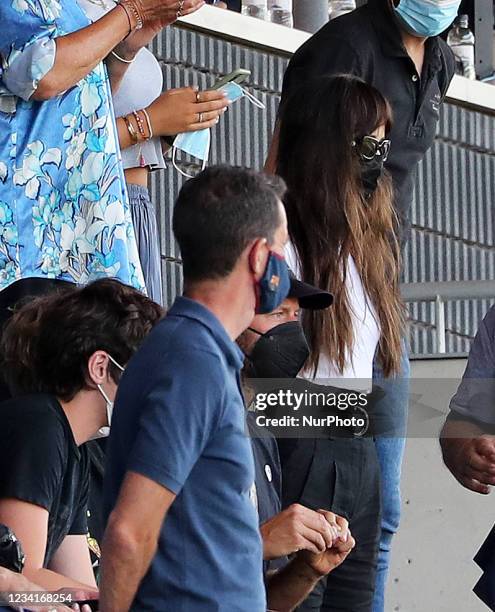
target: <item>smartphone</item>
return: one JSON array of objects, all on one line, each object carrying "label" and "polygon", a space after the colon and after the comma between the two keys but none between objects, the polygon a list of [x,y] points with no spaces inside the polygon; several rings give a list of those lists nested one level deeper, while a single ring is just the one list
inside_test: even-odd
[{"label": "smartphone", "polygon": [[213,89],[218,89],[227,84],[233,82],[239,84],[243,82],[251,75],[251,71],[247,69],[240,68],[228,74],[216,81],[212,88]]}]

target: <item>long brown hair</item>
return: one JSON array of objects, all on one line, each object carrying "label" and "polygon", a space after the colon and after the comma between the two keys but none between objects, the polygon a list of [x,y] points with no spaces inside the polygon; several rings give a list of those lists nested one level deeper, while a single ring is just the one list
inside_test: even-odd
[{"label": "long brown hair", "polygon": [[388,133],[391,126],[391,110],[387,101],[375,88],[353,76],[331,76],[308,81],[291,95],[281,110],[277,172],[286,182],[288,187],[285,202],[289,225],[289,233],[300,263],[302,276],[305,281],[333,292],[335,297],[333,307],[322,311],[305,310],[302,321],[312,351],[307,366],[316,373],[321,353],[326,355],[342,373],[354,345],[359,339],[354,337],[350,300],[346,287],[349,256],[353,257],[366,293],[375,309],[380,324],[379,357],[386,376],[399,371],[404,323],[404,311],[399,291],[400,253],[397,237],[397,217],[393,208],[391,179],[388,175],[382,177],[374,194],[366,200],[363,189],[360,160],[351,144],[383,125]]}]

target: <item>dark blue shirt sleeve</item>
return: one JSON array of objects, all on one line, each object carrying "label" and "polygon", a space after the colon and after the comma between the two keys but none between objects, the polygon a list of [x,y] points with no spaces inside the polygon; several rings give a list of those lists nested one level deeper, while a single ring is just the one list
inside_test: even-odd
[{"label": "dark blue shirt sleeve", "polygon": [[495,423],[495,306],[493,306],[483,320],[475,337],[470,351],[467,365],[460,385],[450,404],[451,411],[474,420],[491,425]]},{"label": "dark blue shirt sleeve", "polygon": [[188,352],[176,353],[167,357],[167,368],[157,366],[155,377],[143,402],[138,434],[130,455],[128,469],[147,477],[170,490],[176,495],[180,492],[190,473],[221,421],[225,404],[222,377],[224,367],[218,356],[208,352],[196,350]]}]

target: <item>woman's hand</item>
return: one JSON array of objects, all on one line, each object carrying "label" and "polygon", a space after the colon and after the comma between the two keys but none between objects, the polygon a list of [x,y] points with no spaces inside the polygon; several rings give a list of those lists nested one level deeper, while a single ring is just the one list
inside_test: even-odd
[{"label": "woman's hand", "polygon": [[175,22],[178,17],[185,16],[195,12],[205,4],[204,0],[130,0],[139,13],[144,25],[159,20],[164,22],[165,25],[169,25]]},{"label": "woman's hand", "polygon": [[[140,49],[148,45],[159,32],[164,28],[172,24],[176,21],[178,14],[178,0],[162,0],[162,9],[164,13],[161,17],[144,24],[143,28],[131,32],[117,47],[115,51],[126,59],[132,59]],[[196,11],[204,5],[204,0],[190,0],[189,2],[185,2],[182,11],[182,15],[190,14]]]},{"label": "woman's hand", "polygon": [[193,88],[187,88],[173,89],[165,92],[147,108],[153,130],[155,136],[171,136],[179,133],[199,130],[212,127],[219,121],[219,117],[225,112],[230,103],[223,91],[215,90],[204,91],[200,92]]}]

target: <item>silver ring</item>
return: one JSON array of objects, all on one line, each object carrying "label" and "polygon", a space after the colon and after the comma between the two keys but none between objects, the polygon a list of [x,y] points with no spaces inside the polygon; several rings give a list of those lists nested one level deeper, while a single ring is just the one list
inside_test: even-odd
[{"label": "silver ring", "polygon": [[200,103],[200,93],[199,90],[196,94],[196,103]]},{"label": "silver ring", "polygon": [[178,17],[181,17],[182,15],[183,8],[184,6],[185,0],[180,0],[179,3],[177,14]]},{"label": "silver ring", "polygon": [[203,113],[199,112],[201,113],[198,113],[198,123],[202,123],[203,121]]}]

